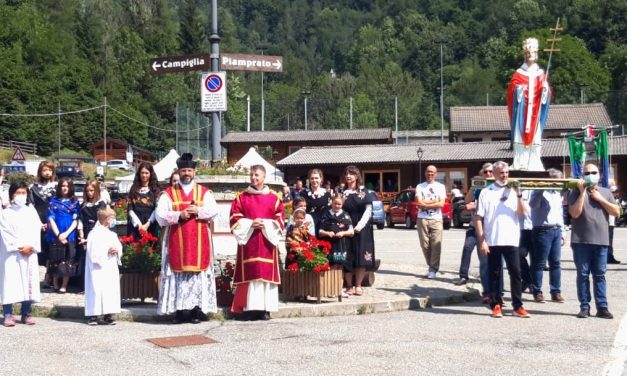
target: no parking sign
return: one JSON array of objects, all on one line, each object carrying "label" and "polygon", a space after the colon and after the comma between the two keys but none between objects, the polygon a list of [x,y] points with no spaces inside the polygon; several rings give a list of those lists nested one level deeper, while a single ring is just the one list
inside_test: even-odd
[{"label": "no parking sign", "polygon": [[201,112],[222,112],[227,111],[226,72],[212,72],[210,73],[203,73],[201,76]]}]

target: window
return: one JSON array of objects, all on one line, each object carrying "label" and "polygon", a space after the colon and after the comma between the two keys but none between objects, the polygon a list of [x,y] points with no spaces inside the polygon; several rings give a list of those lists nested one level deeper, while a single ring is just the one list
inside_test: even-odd
[{"label": "window", "polygon": [[364,184],[366,188],[380,192],[385,192],[394,193],[399,191],[399,183],[400,179],[398,170],[382,170],[380,171],[364,171]]}]

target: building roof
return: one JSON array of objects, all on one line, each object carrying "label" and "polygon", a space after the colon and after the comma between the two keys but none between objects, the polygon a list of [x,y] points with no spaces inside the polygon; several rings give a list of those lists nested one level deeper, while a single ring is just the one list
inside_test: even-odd
[{"label": "building roof", "polygon": [[246,143],[271,142],[276,143],[302,141],[343,141],[366,140],[375,140],[383,143],[391,141],[392,133],[390,128],[372,128],[370,129],[333,129],[311,130],[273,131],[235,132],[227,133],[221,140],[221,144]]},{"label": "building roof", "polygon": [[[510,131],[510,125],[508,112],[506,106],[476,106],[472,107],[450,107],[450,128],[452,133],[471,132],[502,131]],[[590,104],[555,104],[550,106],[546,129],[560,129],[567,130],[578,129],[587,124],[592,124],[602,128],[608,127],[613,125],[603,103],[592,103]]]},{"label": "building roof", "polygon": [[[354,164],[368,164],[419,163],[417,152],[419,146],[423,151],[421,162],[492,161],[503,159],[507,160],[513,158],[513,154],[509,147],[509,141],[492,141],[494,142],[436,143],[418,145],[406,144],[362,145],[316,147],[304,147],[276,163],[278,167],[292,166],[343,165]],[[569,155],[567,141],[563,139],[544,139],[542,146],[542,157],[561,157]],[[627,136],[619,136],[608,139],[611,155],[627,155]]]},{"label": "building roof", "polygon": [[[403,138],[407,137],[412,138],[440,138],[442,135],[442,131],[439,129],[432,129],[428,130],[409,130],[393,131],[392,134],[394,138]],[[448,129],[444,129],[443,134],[445,141],[448,139],[449,131]]]}]

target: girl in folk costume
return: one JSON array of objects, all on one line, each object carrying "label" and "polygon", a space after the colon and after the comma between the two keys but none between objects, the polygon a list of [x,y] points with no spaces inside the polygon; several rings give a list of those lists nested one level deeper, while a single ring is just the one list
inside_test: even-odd
[{"label": "girl in folk costume", "polygon": [[[60,293],[65,293],[71,276],[75,275],[77,269],[76,248],[76,229],[78,225],[78,220],[79,204],[74,195],[74,186],[72,180],[65,177],[59,180],[56,191],[56,196],[50,199],[48,218],[48,229],[46,235],[46,240],[49,246],[49,256],[50,270],[53,280],[54,289]],[[58,283],[61,278],[62,282]]]},{"label": "girl in folk costume", "polygon": [[[336,195],[332,198],[331,209],[323,214],[320,223],[320,228],[319,232],[320,238],[329,238],[332,247],[328,255],[329,262],[332,268],[343,268],[344,264],[347,260],[347,256],[350,251],[350,239],[354,234],[351,218],[347,213],[342,210],[344,199],[343,195]],[[349,297],[348,293],[344,290],[343,297]]]},{"label": "girl in folk costume", "polygon": [[306,221],[306,214],[305,210],[301,208],[296,208],[292,215],[292,219],[286,229],[286,245],[289,247],[290,242],[296,242],[300,243],[304,242],[308,242],[310,236],[314,236],[313,225],[308,224]]},{"label": "girl in folk costume", "polygon": [[[345,198],[342,209],[350,216],[354,230],[354,235],[351,241],[351,248],[347,255],[347,260],[344,264],[345,272],[345,281],[347,288],[347,294],[363,295],[363,290],[361,285],[367,269],[373,269],[375,260],[374,247],[374,240],[371,217],[372,215],[372,202],[367,190],[361,184],[361,174],[359,170],[356,166],[349,166],[345,168],[344,177],[346,185],[343,193]],[[353,292],[353,272],[355,275],[355,288]]]},{"label": "girl in folk costume", "polygon": [[300,196],[305,199],[307,206],[307,213],[311,215],[313,218],[317,236],[319,232],[320,221],[323,215],[329,208],[331,200],[331,192],[330,192],[322,186],[324,175],[320,169],[311,169],[308,173],[309,188],[305,189],[303,194]]},{"label": "girl in folk costume", "polygon": [[158,234],[158,227],[155,217],[155,211],[160,191],[156,174],[153,167],[150,163],[145,162],[140,164],[135,175],[134,181],[129,192],[128,203],[128,234],[132,234],[136,241],[141,240],[140,230],[147,231],[156,237]]},{"label": "girl in folk costume", "polygon": [[163,228],[162,244],[162,264],[160,293],[157,312],[162,315],[175,313],[174,323],[188,321],[195,323],[206,320],[206,313],[217,311],[215,280],[212,267],[212,244],[210,223],[218,214],[219,209],[211,191],[194,181],[196,164],[191,153],[184,153],[177,161],[179,182],[166,189],[159,199],[156,215],[156,219]]},{"label": "girl in folk costume", "polygon": [[[304,224],[308,228],[310,233],[315,236],[317,227],[316,227],[314,218],[307,212],[307,205],[306,200],[301,196],[299,196],[294,199],[292,203],[294,211],[298,209],[302,209],[305,213]],[[291,224],[294,223],[293,213],[288,222]]]},{"label": "girl in folk costume", "polygon": [[84,276],[85,266],[85,258],[87,241],[89,234],[98,221],[97,213],[99,209],[106,207],[106,203],[100,198],[100,184],[97,180],[87,181],[84,190],[84,198],[78,216],[78,229],[79,261],[79,276]]},{"label": "girl in folk costume", "polygon": [[270,319],[269,312],[278,312],[278,287],[280,283],[278,246],[284,226],[284,218],[283,203],[278,194],[265,185],[265,168],[260,165],[251,166],[250,180],[251,184],[245,191],[238,194],[232,203],[230,221],[232,231],[238,243],[237,260],[234,281],[236,289],[231,311],[240,315],[239,318],[247,320]]},{"label": "girl in folk costume", "polygon": [[[56,188],[55,167],[51,161],[45,160],[40,162],[37,173],[37,180],[29,187],[28,201],[36,210],[40,219],[41,225],[41,251],[38,255],[39,265],[48,267],[48,245],[45,234],[47,230],[49,202],[51,197],[55,195]],[[51,285],[51,275],[47,272],[44,281],[44,287],[47,288]]]},{"label": "girl in folk costume", "polygon": [[[111,315],[121,312],[120,283],[120,278],[118,266],[121,264],[122,246],[116,233],[110,230],[116,226],[115,212],[106,206],[97,211],[98,222],[88,236],[87,245],[87,254],[85,278],[85,315],[88,319],[87,324],[92,325],[101,324],[114,325],[115,321]],[[97,316],[104,315],[103,321],[98,322]]]},{"label": "girl in folk costume", "polygon": [[27,183],[12,183],[9,189],[9,194],[11,205],[0,213],[0,301],[3,305],[4,326],[10,327],[14,326],[16,321],[12,314],[12,307],[14,303],[21,302],[21,322],[31,326],[35,323],[31,316],[31,302],[40,302],[39,276],[37,255],[40,251],[41,223],[35,209],[31,206],[26,206],[28,190]]}]

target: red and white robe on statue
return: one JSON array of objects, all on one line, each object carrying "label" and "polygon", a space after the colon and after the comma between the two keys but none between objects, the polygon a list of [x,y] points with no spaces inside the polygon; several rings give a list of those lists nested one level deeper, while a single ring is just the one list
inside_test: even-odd
[{"label": "red and white robe on statue", "polygon": [[512,170],[545,171],[540,158],[541,154],[542,133],[547,121],[551,96],[551,92],[545,72],[535,63],[529,66],[525,63],[515,72],[510,81],[507,92],[507,100],[511,131],[511,138],[514,154]]},{"label": "red and white robe on statue", "polygon": [[[193,181],[189,184],[180,184],[172,188],[168,188],[160,197],[157,205],[156,216],[159,225],[163,226],[161,286],[158,307],[158,314],[169,314],[179,310],[190,310],[197,306],[205,313],[216,312],[217,308],[215,282],[213,270],[211,266],[212,258],[210,222],[218,213],[218,206],[211,192]],[[182,223],[178,220],[182,211],[193,203],[198,207],[198,216]]]},{"label": "red and white robe on statue", "polygon": [[[238,242],[237,260],[233,284],[236,289],[231,311],[236,313],[246,311],[261,311],[274,312],[278,311],[278,287],[280,283],[278,246],[284,227],[284,215],[283,204],[276,192],[272,191],[266,186],[261,190],[257,190],[251,186],[246,190],[238,194],[232,203],[230,219],[231,229]],[[263,230],[252,228],[253,219],[262,219],[264,224]]]}]

